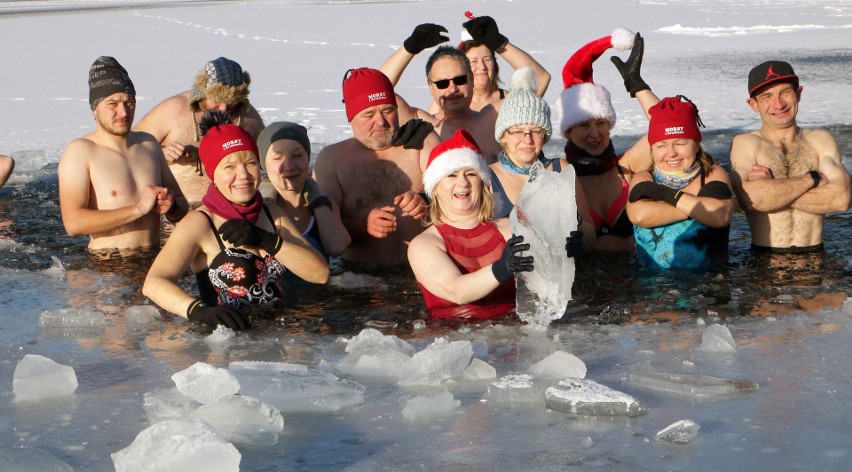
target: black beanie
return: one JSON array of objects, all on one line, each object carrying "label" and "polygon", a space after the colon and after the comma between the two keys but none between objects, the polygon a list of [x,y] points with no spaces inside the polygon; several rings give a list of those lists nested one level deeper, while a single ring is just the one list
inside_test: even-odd
[{"label": "black beanie", "polygon": [[262,163],[264,161],[269,148],[273,142],[283,139],[288,139],[296,141],[304,148],[306,152],[310,155],[311,151],[310,141],[305,127],[296,123],[288,122],[275,122],[266,126],[259,136],[257,142],[259,150],[259,157]]},{"label": "black beanie", "polygon": [[90,67],[88,83],[89,83],[89,100],[92,111],[103,99],[115,93],[125,93],[131,96],[135,97],[135,89],[131,80],[126,70],[113,57],[107,56],[100,56]]}]

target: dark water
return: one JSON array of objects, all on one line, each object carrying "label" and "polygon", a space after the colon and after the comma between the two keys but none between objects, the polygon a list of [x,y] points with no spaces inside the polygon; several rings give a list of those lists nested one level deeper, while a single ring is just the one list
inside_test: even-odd
[{"label": "dark water", "polygon": [[[750,239],[748,227],[741,211],[736,211],[732,219],[729,263],[724,269],[706,274],[683,271],[638,272],[632,255],[592,253],[578,259],[573,301],[561,323],[619,323],[648,320],[675,321],[685,316],[703,316],[717,314],[721,317],[776,314],[798,309],[817,312],[823,305],[835,306],[852,284],[852,246],[848,242],[852,236],[852,215],[849,211],[827,217],[824,234],[826,251],[820,255],[787,257],[754,255],[749,251]],[[55,169],[40,170],[35,180],[24,184],[12,184],[0,190],[0,236],[14,240],[17,244],[0,246],[0,265],[8,269],[43,270],[53,265],[56,257],[67,270],[121,275],[127,279],[127,286],[113,288],[117,305],[128,306],[146,302],[139,289],[152,259],[143,257],[120,261],[96,262],[85,250],[87,238],[67,236],[61,224]],[[288,309],[275,315],[276,323],[262,321],[269,314],[257,316],[261,329],[331,333],[353,333],[366,326],[409,331],[414,320],[427,319],[420,292],[407,267],[370,274],[380,280],[365,287],[314,286],[307,284],[295,284],[288,293]],[[703,145],[728,169],[727,151],[734,130],[705,134]],[[833,128],[843,154],[852,152],[852,130],[848,127]],[[349,270],[340,261],[332,261],[333,275]],[[549,144],[548,154],[556,154],[563,144],[556,142]],[[195,290],[190,276],[180,282],[188,290]],[[618,137],[615,144],[630,143],[632,138]]]}]

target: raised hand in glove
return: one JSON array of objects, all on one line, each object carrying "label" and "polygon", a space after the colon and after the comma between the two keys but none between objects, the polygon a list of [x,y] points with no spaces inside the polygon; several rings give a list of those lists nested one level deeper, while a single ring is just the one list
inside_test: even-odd
[{"label": "raised hand in glove", "polygon": [[222,224],[218,229],[224,240],[237,247],[247,245],[258,247],[264,250],[269,254],[274,256],[280,249],[283,242],[279,235],[264,230],[252,224],[245,220],[237,219],[231,219]]},{"label": "raised hand in glove", "polygon": [[212,307],[204,304],[199,300],[196,300],[187,307],[187,318],[191,321],[195,321],[207,324],[213,326],[220,325],[224,325],[234,330],[242,330],[250,327],[250,321],[243,313],[227,305],[217,306]]},{"label": "raised hand in glove", "polygon": [[579,256],[582,252],[583,248],[583,239],[584,233],[578,230],[576,231],[572,231],[566,239],[566,244],[565,248],[567,257],[571,258]]},{"label": "raised hand in glove", "polygon": [[483,44],[493,51],[501,54],[509,41],[504,35],[500,34],[499,29],[494,19],[488,16],[479,16],[463,23],[463,26],[468,32],[474,40]]},{"label": "raised hand in glove", "polygon": [[648,181],[637,183],[629,194],[629,202],[632,203],[644,199],[648,199],[668,203],[675,207],[683,194],[680,190],[675,190],[664,185]]},{"label": "raised hand in glove", "polygon": [[392,144],[394,146],[401,146],[405,149],[423,149],[424,142],[427,136],[433,131],[434,127],[431,123],[421,119],[411,119],[399,128],[396,136]]},{"label": "raised hand in glove", "polygon": [[517,254],[530,249],[529,243],[523,244],[523,236],[514,236],[508,240],[500,258],[492,264],[491,269],[496,280],[501,283],[508,281],[512,276],[514,272],[523,271],[533,271],[534,267],[534,261],[532,256],[521,256]]},{"label": "raised hand in glove", "polygon": [[641,77],[640,71],[644,53],[644,40],[639,33],[636,33],[633,46],[630,54],[626,63],[616,56],[611,57],[612,62],[617,68],[623,79],[626,90],[630,93],[631,97],[635,97],[636,93],[643,90],[649,90],[650,88]]},{"label": "raised hand in glove", "polygon": [[449,38],[441,33],[447,33],[447,29],[442,26],[436,24],[426,23],[417,26],[409,37],[405,40],[403,45],[406,51],[411,54],[415,55],[427,48],[449,41]]}]

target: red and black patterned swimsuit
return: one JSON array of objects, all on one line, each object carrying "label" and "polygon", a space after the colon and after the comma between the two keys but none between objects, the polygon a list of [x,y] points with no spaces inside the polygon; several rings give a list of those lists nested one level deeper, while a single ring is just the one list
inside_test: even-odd
[{"label": "red and black patterned swimsuit", "polygon": [[[210,216],[205,214],[221,250],[212,260],[207,270],[203,270],[195,274],[198,287],[202,301],[209,306],[226,305],[237,308],[258,304],[272,303],[278,300],[282,295],[281,281],[286,273],[286,268],[272,256],[262,257],[241,248],[226,248],[223,243]],[[264,205],[265,215],[272,221],[271,216]]]}]

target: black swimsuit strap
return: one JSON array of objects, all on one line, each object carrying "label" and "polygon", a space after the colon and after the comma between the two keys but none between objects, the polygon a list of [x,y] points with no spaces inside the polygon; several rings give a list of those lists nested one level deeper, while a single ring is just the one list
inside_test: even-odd
[{"label": "black swimsuit strap", "polygon": [[263,208],[263,209],[268,219],[272,225],[273,229],[273,231],[277,231],[275,229],[274,221],[269,210],[268,209],[268,208],[264,203]]},{"label": "black swimsuit strap", "polygon": [[221,250],[225,250],[225,247],[214,224],[210,215],[203,211],[200,213],[204,214],[208,221],[208,223],[214,235]]}]

